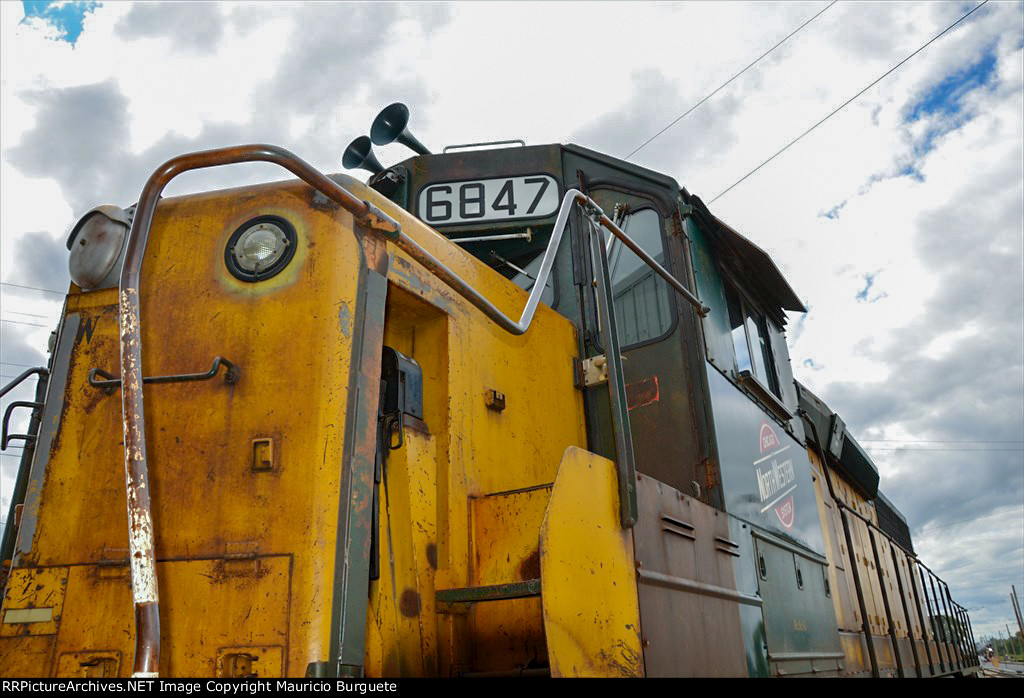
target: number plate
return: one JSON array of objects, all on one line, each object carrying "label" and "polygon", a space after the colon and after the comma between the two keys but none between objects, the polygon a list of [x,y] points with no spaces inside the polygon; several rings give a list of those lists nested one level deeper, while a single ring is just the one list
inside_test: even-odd
[{"label": "number plate", "polygon": [[419,217],[429,224],[442,225],[546,217],[556,212],[559,206],[558,186],[554,178],[546,175],[527,176],[464,181],[430,185],[420,191],[418,207]]}]

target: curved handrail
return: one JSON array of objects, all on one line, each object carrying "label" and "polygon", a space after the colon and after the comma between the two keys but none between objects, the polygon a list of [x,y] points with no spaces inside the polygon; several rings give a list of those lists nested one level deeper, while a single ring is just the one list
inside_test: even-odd
[{"label": "curved handrail", "polygon": [[573,205],[579,205],[595,224],[604,227],[658,274],[678,293],[694,307],[701,316],[705,316],[711,310],[697,298],[614,223],[592,199],[576,189],[569,189],[564,194],[549,241],[536,276],[536,281],[518,321],[509,318],[478,292],[401,230],[393,241],[397,246],[458,293],[505,330],[515,335],[521,335],[528,330],[538,306],[552,269],[555,257]]},{"label": "curved handrail", "polygon": [[143,677],[158,676],[160,650],[159,603],[154,537],[149,488],[142,384],[139,285],[140,272],[154,213],[162,192],[170,181],[184,172],[229,164],[258,161],[274,163],[288,170],[318,191],[350,212],[363,224],[390,237],[398,231],[398,223],[368,202],[360,200],[311,165],[287,150],[273,145],[255,144],[201,151],[175,157],[162,164],[150,177],[143,188],[129,235],[119,282],[119,323],[121,346],[122,404],[131,579],[136,621],[136,644],[132,675]]},{"label": "curved handrail", "polygon": [[41,378],[49,375],[48,369],[41,367],[34,367],[24,371],[18,376],[4,386],[0,391],[0,397],[2,397],[12,390],[27,378],[34,374],[38,374]]}]

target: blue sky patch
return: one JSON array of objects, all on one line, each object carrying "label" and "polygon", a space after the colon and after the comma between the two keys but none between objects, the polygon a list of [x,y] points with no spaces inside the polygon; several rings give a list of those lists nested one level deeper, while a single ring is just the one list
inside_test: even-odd
[{"label": "blue sky patch", "polygon": [[863,289],[856,294],[856,299],[860,301],[866,301],[869,293],[874,283],[874,280],[877,274],[864,274],[865,285]]},{"label": "blue sky patch", "polygon": [[820,217],[823,217],[834,220],[839,218],[840,211],[844,208],[848,201],[845,200],[839,204],[838,204],[828,211],[826,212],[821,212],[817,215]]},{"label": "blue sky patch", "polygon": [[874,303],[880,300],[888,297],[888,293],[884,292],[878,293],[873,296],[870,296],[876,278],[881,270],[871,273],[866,273],[862,275],[866,286],[856,294],[855,298],[860,302]]},{"label": "blue sky patch", "polygon": [[936,114],[944,116],[955,116],[962,111],[962,99],[970,91],[989,83],[995,75],[996,59],[994,47],[989,47],[975,63],[946,77],[927,91],[910,109],[908,121],[913,122],[925,116]]},{"label": "blue sky patch", "polygon": [[[915,159],[919,159],[934,149],[936,140],[970,121],[972,115],[964,110],[964,99],[969,92],[992,83],[995,79],[997,59],[994,46],[989,46],[975,62],[958,71],[952,73],[926,91],[922,97],[908,108],[907,123],[912,123],[931,116],[935,121],[935,125],[928,128],[919,142],[914,145],[913,152]],[[914,175],[914,168],[900,175]]]},{"label": "blue sky patch", "polygon": [[99,7],[101,3],[92,1],[86,2],[63,2],[32,0],[23,0],[23,6],[26,20],[30,18],[41,18],[60,31],[60,39],[74,45],[82,32],[85,15]]}]

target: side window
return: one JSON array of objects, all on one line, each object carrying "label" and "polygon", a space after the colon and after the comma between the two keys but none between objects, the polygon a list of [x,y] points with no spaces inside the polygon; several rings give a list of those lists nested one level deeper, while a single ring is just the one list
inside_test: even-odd
[{"label": "side window", "polygon": [[[625,347],[659,337],[672,327],[672,305],[669,286],[653,270],[608,231],[604,231],[617,325],[620,337],[620,344]],[[661,233],[661,218],[653,208],[643,208],[626,215],[621,225],[623,231],[661,265],[666,265],[666,254]]]},{"label": "side window", "polygon": [[730,283],[726,281],[725,285],[732,339],[736,357],[737,372],[749,371],[773,394],[781,400],[781,394],[774,359],[771,348],[768,324],[770,320],[759,310],[736,290]]}]

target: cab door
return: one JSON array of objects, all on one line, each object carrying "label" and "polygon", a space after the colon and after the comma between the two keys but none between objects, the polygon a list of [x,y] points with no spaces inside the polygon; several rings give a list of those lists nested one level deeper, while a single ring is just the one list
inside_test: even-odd
[{"label": "cab door", "polygon": [[[609,232],[603,231],[616,325],[623,362],[627,408],[637,471],[708,503],[714,503],[717,492],[712,471],[708,467],[707,419],[704,410],[704,373],[700,370],[703,347],[696,312],[667,283]],[[639,182],[635,189],[619,185],[591,186],[587,192],[630,237],[692,291],[693,286],[686,244],[673,191]],[[600,355],[604,348],[596,345],[590,350]],[[596,331],[589,336],[601,337]]]}]

